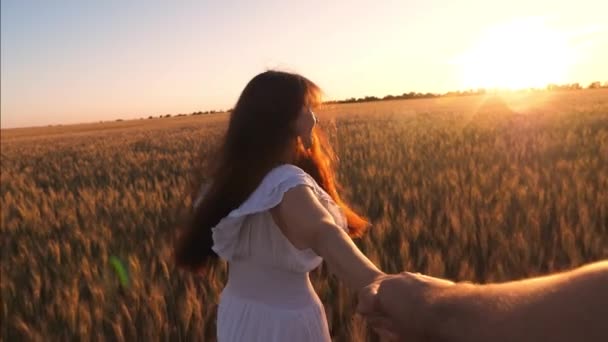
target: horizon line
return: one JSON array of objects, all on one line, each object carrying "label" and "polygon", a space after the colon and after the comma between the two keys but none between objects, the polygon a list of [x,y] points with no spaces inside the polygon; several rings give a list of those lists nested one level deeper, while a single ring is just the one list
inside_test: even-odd
[{"label": "horizon line", "polygon": [[[524,87],[520,88],[496,87],[479,87],[448,91],[443,93],[431,92],[405,92],[400,95],[395,95],[389,94],[382,97],[372,96],[368,96],[356,98],[354,97],[338,100],[327,100],[322,102],[322,104],[345,104],[397,100],[411,100],[428,98],[470,96],[478,95],[499,94],[523,92],[544,91],[585,90],[604,89],[608,89],[608,80],[603,82],[599,81],[590,82],[587,86],[581,86],[580,82],[566,83],[561,84],[549,83],[542,87]],[[180,113],[174,114],[170,113],[156,115],[158,116],[150,115],[147,117],[136,117],[124,119],[120,118],[76,123],[67,123],[45,124],[37,126],[21,126],[5,128],[1,126],[0,130],[24,129],[79,125],[86,124],[98,124],[112,122],[141,120],[174,117],[228,113],[234,108],[225,109],[200,111],[200,110],[189,113]]]}]

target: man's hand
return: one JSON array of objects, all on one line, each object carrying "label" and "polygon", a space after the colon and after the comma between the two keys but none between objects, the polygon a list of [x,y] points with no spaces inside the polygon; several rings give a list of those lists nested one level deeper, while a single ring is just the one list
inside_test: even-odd
[{"label": "man's hand", "polygon": [[572,270],[545,276],[495,284],[455,283],[418,274],[406,273],[381,277],[360,291],[357,311],[369,319],[370,324],[377,330],[389,333],[409,341],[523,341],[608,341],[608,331],[605,327],[605,319],[608,315],[608,261],[601,261]]},{"label": "man's hand", "polygon": [[433,324],[433,318],[432,307],[433,297],[438,295],[440,291],[452,285],[451,281],[405,272],[397,275],[388,275],[380,278],[373,283],[363,288],[359,293],[359,300],[357,311],[367,319],[369,323],[378,334],[390,340],[406,339],[410,341],[426,340]]}]

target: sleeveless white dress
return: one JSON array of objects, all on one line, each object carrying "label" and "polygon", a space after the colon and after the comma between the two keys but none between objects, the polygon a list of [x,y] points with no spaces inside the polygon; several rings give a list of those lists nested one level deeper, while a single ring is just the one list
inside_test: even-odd
[{"label": "sleeveless white dress", "polygon": [[271,170],[252,194],[236,209],[232,211],[213,228],[213,249],[220,257],[228,262],[229,270],[227,283],[220,296],[217,321],[217,337],[219,342],[245,341],[274,342],[322,342],[331,340],[324,308],[313,288],[308,273],[320,265],[323,260],[310,249],[300,250],[291,244],[274,222],[269,210],[280,203],[286,191],[300,184],[310,187],[340,227],[347,230],[346,219],[341,209],[310,175],[295,165],[285,164]]}]

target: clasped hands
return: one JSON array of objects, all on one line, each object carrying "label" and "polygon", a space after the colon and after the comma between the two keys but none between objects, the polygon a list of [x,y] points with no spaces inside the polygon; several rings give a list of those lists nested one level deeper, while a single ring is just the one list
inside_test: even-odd
[{"label": "clasped hands", "polygon": [[357,312],[365,318],[368,323],[383,339],[391,341],[424,341],[432,339],[429,335],[433,330],[437,319],[434,308],[435,300],[441,292],[454,284],[453,282],[416,273],[403,272],[399,274],[381,276],[369,285],[361,289],[358,294],[358,301]]}]

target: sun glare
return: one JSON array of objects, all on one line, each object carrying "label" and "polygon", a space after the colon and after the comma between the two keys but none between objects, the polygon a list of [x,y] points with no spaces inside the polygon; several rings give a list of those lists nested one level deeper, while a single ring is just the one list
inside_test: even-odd
[{"label": "sun glare", "polygon": [[562,83],[566,75],[568,66],[571,62],[571,54],[565,35],[546,26],[543,21],[527,19],[528,20],[520,20],[489,29],[473,47],[460,58],[463,75],[463,85],[468,88],[505,89],[515,89],[535,87],[543,87],[550,83]]}]

